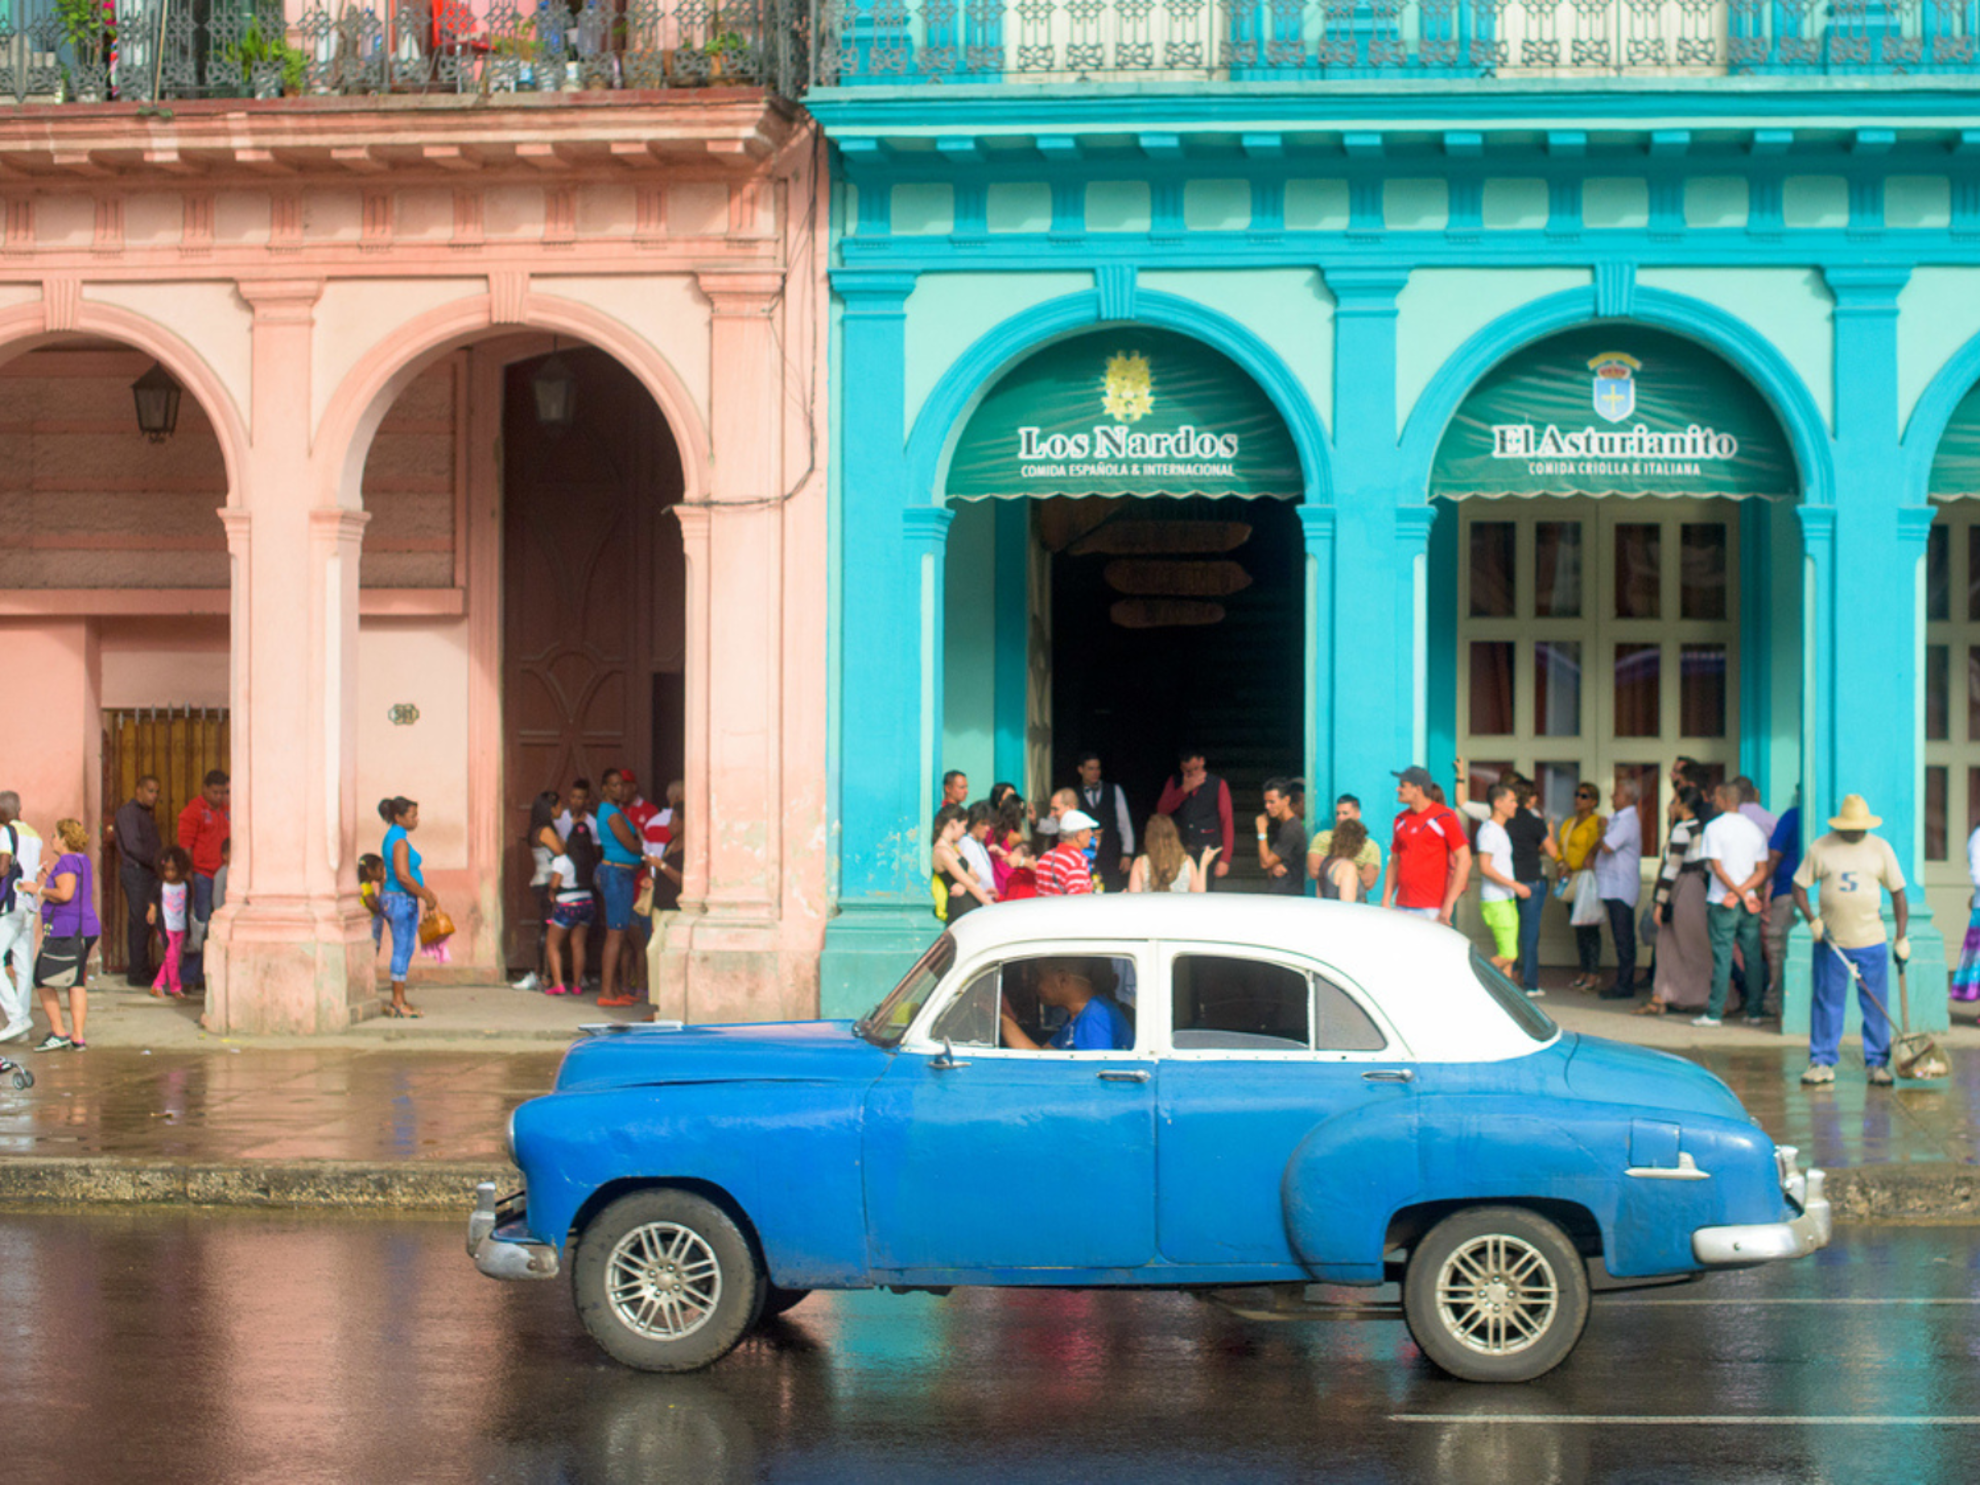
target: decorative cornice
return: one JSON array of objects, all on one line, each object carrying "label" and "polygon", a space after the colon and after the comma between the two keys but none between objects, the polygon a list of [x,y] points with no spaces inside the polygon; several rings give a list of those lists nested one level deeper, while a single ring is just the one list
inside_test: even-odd
[{"label": "decorative cornice", "polygon": [[1935,506],[1928,504],[1921,506],[1907,506],[1898,508],[1895,513],[1898,541],[1915,546],[1921,552],[1925,549],[1938,512]]},{"label": "decorative cornice", "polygon": [[1841,315],[1896,315],[1897,298],[1910,279],[1911,269],[1907,264],[1870,266],[1850,265],[1829,265],[1821,270],[1836,301],[1836,314]]},{"label": "decorative cornice", "polygon": [[697,273],[697,283],[717,318],[738,317],[765,317],[773,312],[786,285],[783,274],[757,270],[715,271]]},{"label": "decorative cornice", "polygon": [[1333,266],[1322,269],[1323,280],[1335,299],[1337,315],[1392,316],[1396,313],[1396,299],[1409,280],[1409,268]]},{"label": "decorative cornice", "polygon": [[1427,541],[1437,516],[1436,507],[1426,504],[1402,506],[1396,511],[1396,538],[1404,546],[1422,547]]},{"label": "decorative cornice", "polygon": [[845,316],[901,316],[904,312],[905,299],[914,291],[918,276],[911,272],[834,269],[831,275],[832,289],[841,299]]},{"label": "decorative cornice", "polygon": [[1837,509],[1831,505],[1812,505],[1803,503],[1795,507],[1795,513],[1802,530],[1804,543],[1812,549],[1818,548],[1825,552],[1833,545],[1837,520]]},{"label": "decorative cornice", "polygon": [[903,529],[909,543],[939,554],[945,544],[948,531],[955,514],[951,507],[945,506],[914,506],[903,511]]},{"label": "decorative cornice", "polygon": [[217,513],[224,529],[228,552],[235,556],[246,556],[249,548],[252,528],[252,513],[247,507],[229,506],[220,509]]},{"label": "decorative cornice", "polygon": [[361,540],[362,533],[371,518],[370,513],[360,509],[345,507],[317,507],[308,510],[308,526],[312,543],[319,545],[355,544]]}]

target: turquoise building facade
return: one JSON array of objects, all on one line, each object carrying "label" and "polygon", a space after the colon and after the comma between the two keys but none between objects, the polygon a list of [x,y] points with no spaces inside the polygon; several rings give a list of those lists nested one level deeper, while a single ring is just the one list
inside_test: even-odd
[{"label": "turquoise building facade", "polygon": [[[1866,795],[1912,879],[1914,1019],[1938,1025],[1971,894],[1963,845],[1980,816],[1980,481],[1980,151],[1970,10],[1931,5],[1832,22],[1740,2],[1707,12],[1527,5],[968,7],[852,1],[827,12],[810,106],[831,140],[834,892],[820,981],[826,1015],[865,1009],[931,936],[926,829],[946,769],[1040,793],[1069,781],[1071,752],[1213,733],[1254,772],[1302,773],[1316,815],[1341,791],[1360,795],[1384,845],[1395,769],[1421,761],[1450,787],[1459,756],[1475,780],[1516,765],[1564,809],[1577,778],[1637,778],[1657,837],[1674,755],[1754,780],[1765,806],[1827,817],[1845,792]],[[1095,435],[1114,449],[1129,429],[1109,364],[1128,331],[1180,337],[1233,365],[1281,421],[1298,470],[1264,494],[1210,498],[1218,464],[1041,462],[1013,443],[1008,488],[958,487],[951,462],[992,390],[1041,353],[1091,364]],[[1230,624],[1231,676],[1195,661],[1181,693],[1149,650],[1092,648],[1149,628],[1178,655]],[[1255,659],[1280,710],[1215,696]],[[1129,671],[1149,710],[1067,693]],[[1785,1031],[1806,1031],[1806,942],[1792,961]],[[1175,370],[1150,352],[1151,411],[1154,428]],[[1255,798],[1239,798],[1238,853],[1248,854]],[[1147,773],[1129,783],[1140,816],[1155,802]],[[1561,919],[1547,957],[1570,963]]]}]

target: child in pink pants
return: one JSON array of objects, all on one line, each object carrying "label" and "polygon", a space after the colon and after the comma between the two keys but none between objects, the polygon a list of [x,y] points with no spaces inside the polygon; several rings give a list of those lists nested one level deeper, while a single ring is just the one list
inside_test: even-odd
[{"label": "child in pink pants", "polygon": [[162,931],[166,941],[164,961],[151,988],[151,995],[181,997],[184,993],[181,978],[182,953],[190,918],[190,856],[182,848],[174,846],[161,852],[158,859],[159,883],[153,903],[147,912],[147,921]]}]

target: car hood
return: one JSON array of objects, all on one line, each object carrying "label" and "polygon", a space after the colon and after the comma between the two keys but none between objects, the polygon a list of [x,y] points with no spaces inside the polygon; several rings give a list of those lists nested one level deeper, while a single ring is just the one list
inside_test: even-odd
[{"label": "car hood", "polygon": [[1715,1075],[1687,1059],[1672,1054],[1585,1035],[1575,1035],[1565,1075],[1573,1095],[1593,1101],[1649,1107],[1682,1114],[1699,1114],[1745,1121],[1752,1119],[1728,1085]]},{"label": "car hood", "polygon": [[597,1034],[574,1044],[564,1058],[555,1085],[559,1092],[648,1084],[747,1081],[830,1081],[878,1077],[889,1055],[853,1034],[850,1022],[841,1020],[785,1023],[681,1026],[659,1024]]}]

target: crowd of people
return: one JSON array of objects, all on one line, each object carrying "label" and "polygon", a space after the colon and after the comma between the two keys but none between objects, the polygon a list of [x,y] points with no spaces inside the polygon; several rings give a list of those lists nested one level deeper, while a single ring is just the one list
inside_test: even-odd
[{"label": "crowd of people", "polygon": [[[1804,1083],[1833,1082],[1849,987],[1859,988],[1869,1082],[1888,1086],[1891,1030],[1885,1015],[1889,966],[1909,960],[1904,879],[1894,850],[1873,832],[1881,823],[1860,796],[1850,794],[1824,834],[1803,847],[1799,799],[1775,816],[1746,776],[1715,783],[1694,758],[1673,762],[1663,851],[1644,903],[1645,809],[1636,777],[1618,776],[1609,791],[1607,813],[1595,783],[1578,783],[1570,813],[1549,819],[1534,781],[1507,769],[1476,798],[1464,759],[1454,762],[1456,808],[1426,767],[1399,769],[1387,867],[1353,794],[1335,800],[1332,825],[1307,839],[1305,786],[1295,777],[1268,780],[1255,821],[1257,862],[1264,891],[1366,903],[1450,925],[1474,879],[1491,964],[1533,998],[1541,996],[1540,945],[1549,902],[1558,902],[1573,932],[1577,969],[1571,988],[1612,1000],[1641,1000],[1637,1016],[1689,1013],[1695,1026],[1712,1029],[1737,1016],[1756,1026],[1781,1017],[1789,931],[1799,918],[1815,940],[1810,1060]],[[936,916],[945,922],[1000,901],[1110,891],[1200,892],[1219,888],[1235,859],[1232,793],[1199,749],[1185,748],[1137,842],[1125,792],[1106,779],[1097,753],[1080,757],[1075,784],[1052,794],[1040,815],[1006,782],[972,805],[965,773],[951,769],[932,825],[931,880]],[[1980,1000],[1980,895],[1952,993]],[[1968,849],[1980,890],[1980,829]],[[1612,948],[1613,972],[1602,975],[1604,928]],[[1895,928],[1888,941],[1882,912],[1887,894]],[[1646,980],[1639,980],[1639,953],[1651,961]]]},{"label": "crowd of people", "polygon": [[[600,1006],[633,1006],[646,996],[650,977],[646,968],[655,949],[662,949],[679,907],[686,832],[683,782],[671,781],[660,804],[645,800],[633,771],[614,768],[603,773],[595,795],[590,778],[577,778],[566,791],[545,790],[535,798],[524,842],[532,863],[531,885],[544,929],[538,966],[514,983],[514,988],[554,996],[581,995],[597,987]],[[594,974],[589,974],[595,933],[599,937]]]}]

